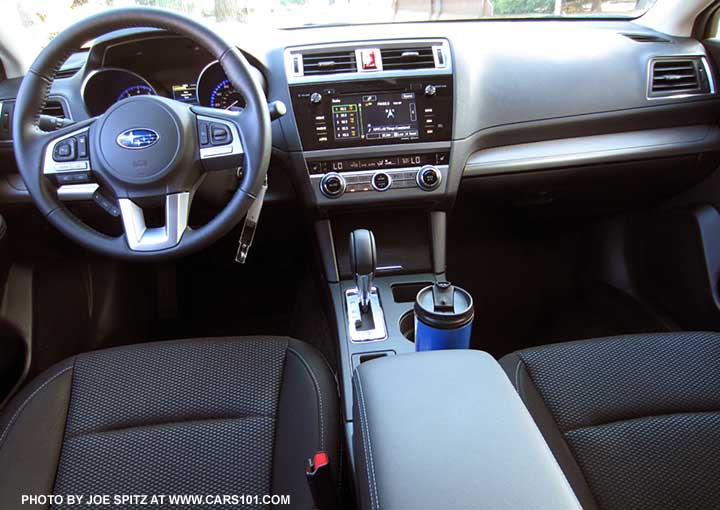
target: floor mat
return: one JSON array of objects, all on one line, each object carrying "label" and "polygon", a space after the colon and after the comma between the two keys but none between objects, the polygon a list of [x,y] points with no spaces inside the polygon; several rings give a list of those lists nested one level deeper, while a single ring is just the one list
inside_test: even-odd
[{"label": "floor mat", "polygon": [[448,258],[448,279],[472,293],[475,303],[476,316],[473,329],[472,347],[485,350],[497,357],[519,349],[549,343],[631,333],[665,331],[668,327],[651,310],[627,294],[598,282],[587,265],[588,254],[587,232],[592,224],[567,222],[544,224],[512,216],[492,216],[478,217],[475,211],[475,216],[455,218],[449,233]]}]

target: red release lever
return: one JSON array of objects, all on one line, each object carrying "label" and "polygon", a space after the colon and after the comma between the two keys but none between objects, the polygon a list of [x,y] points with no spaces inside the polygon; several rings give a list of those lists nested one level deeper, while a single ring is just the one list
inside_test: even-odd
[{"label": "red release lever", "polygon": [[313,457],[312,464],[307,467],[308,474],[309,473],[317,472],[317,470],[326,466],[329,464],[329,455],[325,452],[316,452]]}]

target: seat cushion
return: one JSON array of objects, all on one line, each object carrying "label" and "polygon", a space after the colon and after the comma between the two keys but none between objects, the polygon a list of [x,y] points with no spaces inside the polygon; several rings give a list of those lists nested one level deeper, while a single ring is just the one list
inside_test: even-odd
[{"label": "seat cushion", "polygon": [[[143,344],[82,354],[50,369],[12,402],[0,424],[0,466],[17,466],[13,473],[0,469],[0,508],[20,507],[20,494],[101,494],[290,495],[293,508],[313,508],[304,473],[304,461],[318,450],[328,451],[335,466],[339,468],[339,418],[336,383],[328,367],[318,353],[304,343],[289,338],[257,337],[241,338],[198,339]],[[197,504],[193,508],[222,508],[222,506]]]},{"label": "seat cushion", "polygon": [[645,335],[632,335],[550,345],[517,352],[503,358],[500,362],[533,416],[585,508],[620,509],[672,509],[717,508],[720,504],[720,485],[716,482],[720,471],[720,335],[715,333],[664,333]]}]

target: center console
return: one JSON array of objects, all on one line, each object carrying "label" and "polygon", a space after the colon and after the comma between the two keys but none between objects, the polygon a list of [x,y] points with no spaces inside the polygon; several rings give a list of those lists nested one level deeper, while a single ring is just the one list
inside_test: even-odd
[{"label": "center console", "polygon": [[577,510],[581,507],[572,489],[532,418],[499,364],[489,354],[479,351],[449,350],[406,354],[382,358],[359,366],[354,375],[354,445],[358,499],[362,510],[385,509],[512,509],[529,508],[563,510]]},{"label": "center console", "polygon": [[447,41],[442,39],[380,41],[288,48],[285,55],[291,101],[302,150],[297,166],[304,166],[311,197],[319,206],[328,206],[379,201],[390,202],[441,197],[445,193],[448,175],[453,124],[453,80],[451,55]]}]

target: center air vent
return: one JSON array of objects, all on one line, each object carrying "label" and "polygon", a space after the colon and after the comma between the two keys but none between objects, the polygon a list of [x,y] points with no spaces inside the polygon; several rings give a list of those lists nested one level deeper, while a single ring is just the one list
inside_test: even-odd
[{"label": "center air vent", "polygon": [[448,41],[444,39],[430,38],[432,39],[374,40],[337,43],[333,45],[315,45],[286,48],[284,53],[285,67],[289,84],[309,82],[342,81],[355,78],[368,79],[375,74],[380,78],[390,78],[396,76],[407,76],[416,73],[423,76],[435,74],[452,74],[452,56]]},{"label": "center air vent", "polygon": [[432,46],[425,47],[395,48],[381,49],[382,62],[384,70],[409,70],[418,69],[435,68],[436,64]]},{"label": "center air vent", "polygon": [[649,93],[650,97],[661,97],[681,95],[693,95],[711,93],[710,83],[703,60],[699,57],[696,58],[672,59],[655,59],[651,64]]},{"label": "center air vent", "polygon": [[302,54],[302,73],[307,76],[328,74],[345,73],[355,72],[357,69],[355,51],[349,51],[318,53]]}]

